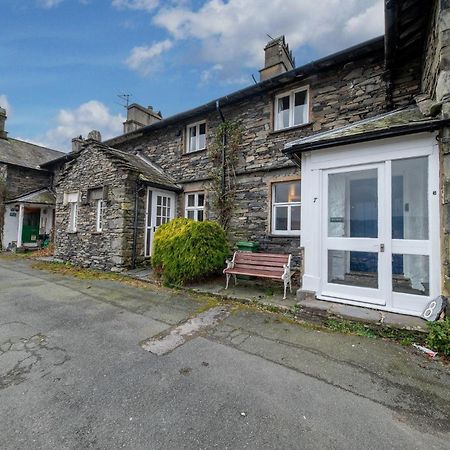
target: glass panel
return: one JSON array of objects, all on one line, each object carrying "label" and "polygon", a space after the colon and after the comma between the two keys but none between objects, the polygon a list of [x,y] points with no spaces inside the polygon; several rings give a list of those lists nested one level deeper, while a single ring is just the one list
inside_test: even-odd
[{"label": "glass panel", "polygon": [[156,218],[156,227],[160,226],[161,224],[161,218],[162,217],[158,216]]},{"label": "glass panel", "polygon": [[353,251],[335,250],[328,250],[328,281],[329,283],[368,288],[378,288],[378,253]]},{"label": "glass panel", "polygon": [[331,237],[355,237],[376,238],[378,235],[378,203],[377,180],[377,169],[371,169],[369,170],[357,171],[333,174],[329,174],[328,199],[328,235]]},{"label": "glass panel", "polygon": [[187,203],[188,207],[192,207],[195,206],[195,194],[189,194],[188,197]]},{"label": "glass panel", "polygon": [[286,97],[279,98],[278,101],[278,107],[277,118],[278,124],[277,128],[279,129],[289,127],[289,96],[284,96]]},{"label": "glass panel", "polygon": [[275,210],[275,229],[279,231],[287,231],[287,227],[288,221],[287,222],[288,212],[288,207],[276,207]]},{"label": "glass panel", "polygon": [[157,206],[157,213],[156,211],[157,216],[161,216],[161,207],[159,206]]},{"label": "glass panel", "polygon": [[152,232],[151,228],[148,228],[146,232],[147,232],[146,249],[146,255],[150,255],[151,251],[151,232]]},{"label": "glass panel", "polygon": [[191,210],[187,211],[187,218],[190,219],[194,220],[195,218],[195,211]]},{"label": "glass panel", "polygon": [[418,295],[429,296],[429,256],[421,255],[399,254],[392,254],[392,277],[393,291],[403,293]]},{"label": "glass panel", "polygon": [[307,91],[303,91],[295,93],[294,106],[294,125],[302,124],[307,122],[307,110],[306,99]]},{"label": "glass panel", "polygon": [[206,125],[207,124],[203,123],[199,125],[199,135],[205,135],[206,129]]},{"label": "glass panel", "polygon": [[200,207],[204,206],[204,194],[198,194],[198,206]]},{"label": "glass panel", "polygon": [[204,219],[204,215],[203,210],[198,210],[198,215],[197,220],[199,221],[203,221]]},{"label": "glass panel", "polygon": [[293,182],[275,183],[275,203],[282,203],[301,202],[301,184],[300,181]]},{"label": "glass panel", "polygon": [[199,136],[198,143],[198,150],[200,150],[206,148],[206,142],[205,135],[200,134]]},{"label": "glass panel", "polygon": [[161,196],[157,196],[157,206],[161,206],[162,202],[162,198]]},{"label": "glass panel", "polygon": [[169,209],[170,212],[171,201],[171,198],[169,197],[167,197],[167,205]]},{"label": "glass panel", "polygon": [[421,157],[411,159],[397,160],[392,162],[392,239],[411,239],[428,240],[428,157]]},{"label": "glass panel", "polygon": [[196,149],[196,127],[194,126],[189,128],[189,151],[195,151]]},{"label": "glass panel", "polygon": [[301,229],[300,226],[301,207],[299,206],[292,206],[291,209],[291,230],[295,230],[297,231]]}]

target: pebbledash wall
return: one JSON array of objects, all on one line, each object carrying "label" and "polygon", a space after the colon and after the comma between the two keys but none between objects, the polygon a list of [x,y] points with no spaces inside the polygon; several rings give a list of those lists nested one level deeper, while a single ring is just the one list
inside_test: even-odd
[{"label": "pebbledash wall", "polygon": [[[135,174],[117,167],[109,158],[102,153],[95,141],[86,141],[86,148],[80,150],[73,160],[67,163],[59,175],[56,184],[57,197],[56,202],[56,243],[55,256],[81,266],[102,269],[122,268],[131,264],[133,232]],[[101,189],[107,186],[105,193],[106,206],[104,219],[105,226],[102,232],[96,232],[96,204],[89,197],[90,190]],[[75,193],[79,194],[77,225],[77,231],[73,232],[69,230],[69,205],[65,203],[64,193]]]},{"label": "pebbledash wall", "polygon": [[[288,252],[293,254],[296,267],[301,267],[300,237],[296,236],[279,236],[271,234],[271,184],[275,182],[301,178],[300,170],[281,152],[285,143],[300,137],[334,128],[378,114],[386,110],[386,84],[384,79],[383,52],[382,48],[369,56],[325,70],[294,83],[286,84],[283,88],[259,94],[240,102],[221,108],[226,120],[238,120],[243,126],[243,140],[237,168],[237,197],[230,228],[231,241],[248,240],[260,242],[262,250],[273,252]],[[221,123],[218,112],[214,112],[149,132],[145,136],[129,140],[120,137],[107,141],[108,145],[129,152],[139,151],[158,165],[181,185],[185,192],[200,190],[206,192],[206,217],[213,220],[216,216],[208,200],[209,175],[211,164],[206,150],[190,153],[184,152],[186,125],[200,121],[206,120],[207,145],[213,141],[217,127]],[[274,131],[274,100],[276,95],[305,85],[309,90],[310,120],[308,124],[281,131]],[[394,79],[393,102],[395,106],[410,104],[420,88],[420,61],[412,60],[401,72],[401,78]],[[142,225],[138,238],[138,255],[142,255],[144,239]],[[184,215],[184,195],[179,195],[178,215]],[[138,217],[143,217],[144,209],[143,203]]]}]

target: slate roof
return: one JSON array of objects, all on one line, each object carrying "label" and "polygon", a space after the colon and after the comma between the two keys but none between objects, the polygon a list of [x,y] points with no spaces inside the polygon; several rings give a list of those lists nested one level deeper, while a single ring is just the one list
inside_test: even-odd
[{"label": "slate roof", "polygon": [[169,176],[158,166],[146,158],[137,154],[128,153],[112,148],[113,147],[100,146],[99,148],[106,154],[120,167],[126,170],[130,170],[138,173],[140,180],[154,186],[158,186],[162,188],[177,191],[181,191],[181,187],[176,184],[174,179]]},{"label": "slate roof", "polygon": [[284,153],[292,154],[297,152],[306,151],[365,141],[426,131],[430,131],[441,127],[450,123],[448,119],[438,119],[423,116],[417,106],[410,106],[363,120],[335,129],[315,134],[298,139],[285,144]]},{"label": "slate roof", "polygon": [[56,200],[55,194],[45,187],[44,189],[41,189],[27,193],[13,199],[7,201],[6,204],[15,203],[26,203],[41,204],[54,205]]},{"label": "slate roof", "polygon": [[40,165],[53,159],[61,157],[65,153],[20,140],[11,138],[6,139],[0,139],[0,162],[3,163],[12,164],[28,168],[39,169]]}]

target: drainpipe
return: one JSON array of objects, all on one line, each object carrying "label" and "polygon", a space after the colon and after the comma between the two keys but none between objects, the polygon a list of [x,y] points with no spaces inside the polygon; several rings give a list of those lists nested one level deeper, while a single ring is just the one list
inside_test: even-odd
[{"label": "drainpipe", "polygon": [[393,77],[393,65],[395,60],[397,48],[397,15],[398,5],[397,0],[385,0],[385,40],[384,44],[385,54],[385,59],[384,63],[385,69],[386,91],[386,99],[387,109],[389,110],[393,109],[393,90],[394,86]]},{"label": "drainpipe", "polygon": [[[226,147],[226,133],[224,132],[222,136],[222,181],[221,179],[222,187],[222,198],[224,198],[226,189],[225,188],[225,180],[226,174],[225,159],[226,153],[225,155]],[[223,113],[220,107],[219,101],[217,99],[216,104],[216,108],[219,113],[222,123],[225,123],[226,121],[224,117]]]},{"label": "drainpipe", "polygon": [[138,223],[138,213],[139,197],[139,193],[143,188],[137,179],[135,185],[134,208],[133,231],[132,254],[132,259],[131,268],[134,269],[136,268],[137,250],[137,245]]}]

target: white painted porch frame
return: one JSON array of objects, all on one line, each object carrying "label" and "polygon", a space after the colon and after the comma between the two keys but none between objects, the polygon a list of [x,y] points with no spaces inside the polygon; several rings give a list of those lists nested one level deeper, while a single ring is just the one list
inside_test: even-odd
[{"label": "white painted porch frame", "polygon": [[[427,302],[441,293],[440,237],[439,182],[439,152],[436,137],[437,133],[433,132],[393,138],[303,153],[302,158],[302,233],[301,244],[304,248],[305,256],[302,290],[313,291],[321,299],[412,315],[420,315]],[[426,297],[392,292],[392,280],[386,280],[386,305],[371,304],[355,300],[326,296],[326,292],[322,292],[321,272],[323,267],[323,241],[317,230],[323,230],[323,210],[326,199],[323,198],[323,170],[359,167],[369,164],[385,163],[384,176],[385,201],[382,215],[390,218],[391,210],[391,193],[390,189],[391,167],[391,160],[428,156],[428,187],[429,241],[401,240],[391,240],[391,224],[383,224],[389,239],[385,239],[385,256],[394,253],[421,254],[430,254],[430,297]]]},{"label": "white painted porch frame", "polygon": [[[176,205],[176,197],[174,193],[170,191],[158,190],[148,186],[146,195],[145,216],[145,222],[144,245],[144,257],[151,257],[153,236],[154,234],[153,227],[156,227],[156,196],[159,195],[165,196],[171,198],[172,206],[170,210],[170,219],[173,219],[175,217]],[[149,202],[149,196],[152,195],[151,211],[148,210]],[[147,244],[148,237],[147,237],[149,228],[150,230],[150,246],[148,247]],[[149,248],[149,253],[146,249]]]}]

